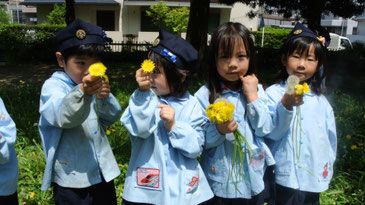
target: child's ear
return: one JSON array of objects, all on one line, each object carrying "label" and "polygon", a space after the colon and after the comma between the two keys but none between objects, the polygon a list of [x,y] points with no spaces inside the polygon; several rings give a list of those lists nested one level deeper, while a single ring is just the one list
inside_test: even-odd
[{"label": "child's ear", "polygon": [[182,73],[181,83],[183,83],[185,80],[187,75],[184,71],[184,73]]},{"label": "child's ear", "polygon": [[281,55],[281,62],[283,66],[286,66],[287,62],[287,59],[285,55]]},{"label": "child's ear", "polygon": [[62,54],[59,52],[57,52],[55,53],[58,64],[60,67],[64,67],[65,62],[64,61]]}]

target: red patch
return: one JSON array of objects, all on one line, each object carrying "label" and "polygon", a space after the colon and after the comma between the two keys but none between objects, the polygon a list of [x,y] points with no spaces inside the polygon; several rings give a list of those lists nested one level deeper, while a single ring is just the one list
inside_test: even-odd
[{"label": "red patch", "polygon": [[197,177],[192,177],[192,179],[190,183],[189,184],[190,186],[194,186],[196,182],[197,183],[199,180],[199,178]]},{"label": "red patch", "polygon": [[140,186],[144,186],[154,188],[159,188],[160,176],[160,170],[159,169],[145,168],[140,167],[138,168],[137,169],[137,184]]},{"label": "red patch", "polygon": [[324,170],[322,174],[323,178],[326,178],[328,175],[328,164],[327,162],[324,166]]}]

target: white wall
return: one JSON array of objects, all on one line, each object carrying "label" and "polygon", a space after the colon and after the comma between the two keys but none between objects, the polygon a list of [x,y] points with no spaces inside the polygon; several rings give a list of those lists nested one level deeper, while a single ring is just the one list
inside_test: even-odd
[{"label": "white wall", "polygon": [[255,17],[251,19],[247,16],[247,13],[252,10],[252,8],[242,3],[235,3],[231,11],[230,18],[229,20],[234,22],[238,22],[241,23],[246,26],[249,30],[256,31],[258,27],[259,22],[259,18],[257,17]]}]

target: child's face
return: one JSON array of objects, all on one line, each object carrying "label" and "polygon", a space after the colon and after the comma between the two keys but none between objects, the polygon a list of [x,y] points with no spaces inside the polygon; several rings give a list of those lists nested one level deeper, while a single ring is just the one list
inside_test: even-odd
[{"label": "child's face", "polygon": [[170,88],[163,68],[161,65],[157,65],[155,69],[152,71],[151,78],[151,87],[156,94],[156,95],[161,96],[170,94]]},{"label": "child's face", "polygon": [[317,69],[318,63],[318,61],[315,56],[315,50],[313,45],[311,45],[309,49],[308,55],[304,51],[303,55],[296,51],[292,54],[287,57],[286,61],[282,58],[283,64],[286,68],[288,75],[295,75],[299,78],[301,82],[303,82],[311,78],[315,73]]},{"label": "child's face", "polygon": [[74,83],[79,84],[82,82],[82,78],[86,75],[88,74],[88,69],[91,64],[98,62],[100,62],[100,60],[85,56],[70,56],[66,63],[60,52],[56,52],[56,55],[59,66],[64,68],[65,73],[71,78]]},{"label": "child's face", "polygon": [[220,76],[226,80],[229,81],[237,81],[239,80],[239,76],[243,76],[247,73],[249,66],[249,57],[247,56],[246,49],[243,43],[243,39],[238,39],[234,45],[234,47],[231,58],[230,56],[229,58],[224,52],[221,45],[219,48],[217,59],[217,70]]}]

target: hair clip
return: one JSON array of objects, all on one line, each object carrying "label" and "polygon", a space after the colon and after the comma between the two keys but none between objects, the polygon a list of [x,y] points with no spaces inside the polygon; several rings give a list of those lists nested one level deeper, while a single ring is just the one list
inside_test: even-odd
[{"label": "hair clip", "polygon": [[178,57],[166,49],[163,49],[160,54],[163,56],[167,57],[174,63],[176,62],[176,58]]},{"label": "hair clip", "polygon": [[325,38],[321,36],[317,37],[317,39],[321,42],[324,47],[325,45]]}]

